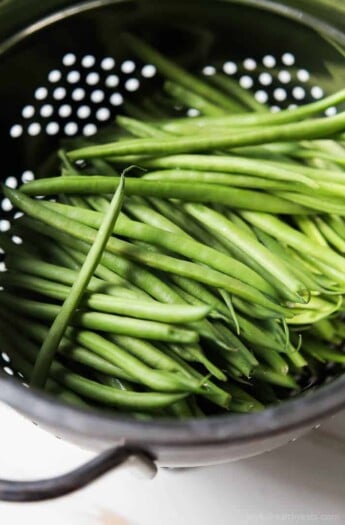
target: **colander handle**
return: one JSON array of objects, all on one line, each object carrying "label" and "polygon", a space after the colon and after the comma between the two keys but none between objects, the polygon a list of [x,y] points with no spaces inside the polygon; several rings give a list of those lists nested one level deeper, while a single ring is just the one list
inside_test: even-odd
[{"label": "colander handle", "polygon": [[29,502],[40,501],[58,498],[76,491],[86,486],[111,470],[122,465],[128,461],[133,465],[140,468],[141,473],[147,478],[152,479],[156,474],[157,468],[150,453],[134,448],[123,446],[102,453],[84,465],[66,474],[54,478],[35,481],[13,481],[0,479],[0,500],[10,502]]}]

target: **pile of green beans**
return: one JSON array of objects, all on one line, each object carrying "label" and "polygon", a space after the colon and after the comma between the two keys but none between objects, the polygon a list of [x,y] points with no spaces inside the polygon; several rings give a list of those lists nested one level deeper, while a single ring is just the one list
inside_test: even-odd
[{"label": "pile of green beans", "polygon": [[[341,346],[345,336],[343,317],[345,310],[345,112],[340,110],[345,101],[345,90],[298,108],[274,113],[221,73],[207,79],[188,72],[137,37],[125,34],[122,40],[139,59],[155,65],[161,76],[161,89],[150,102],[126,103],[127,115],[120,115],[113,126],[90,139],[77,138],[56,154],[61,173],[52,173],[14,189],[3,187],[3,193],[18,212],[9,232],[0,233],[0,247],[5,254],[6,271],[0,273],[0,322],[1,350],[8,355],[15,370],[32,386],[44,388],[67,403],[126,413],[145,419],[153,417],[188,418],[230,412],[255,412],[322,383],[331,372],[334,377],[343,371],[345,356]],[[176,101],[186,109],[198,109],[200,117],[179,119],[174,112]],[[336,116],[324,117],[323,112],[334,105],[340,109]]]}]

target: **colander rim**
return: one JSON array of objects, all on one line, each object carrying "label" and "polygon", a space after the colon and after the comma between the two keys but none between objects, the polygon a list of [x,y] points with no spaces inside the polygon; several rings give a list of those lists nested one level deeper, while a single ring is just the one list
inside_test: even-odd
[{"label": "colander rim", "polygon": [[123,440],[127,443],[150,447],[159,446],[170,447],[227,444],[243,444],[309,428],[345,408],[345,375],[330,383],[292,399],[286,400],[280,405],[269,407],[260,412],[249,414],[229,414],[217,416],[210,416],[204,419],[193,418],[181,421],[171,420],[159,420],[141,421],[127,416],[103,413],[92,408],[88,409],[80,408],[65,404],[54,397],[44,392],[26,388],[19,383],[1,373],[0,380],[1,390],[0,397],[5,403],[41,425],[46,425],[61,432],[76,434],[88,438],[109,441]]}]

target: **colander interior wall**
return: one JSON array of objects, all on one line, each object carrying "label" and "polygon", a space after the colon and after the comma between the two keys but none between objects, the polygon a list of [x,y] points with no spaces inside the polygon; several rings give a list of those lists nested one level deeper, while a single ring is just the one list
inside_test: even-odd
[{"label": "colander interior wall", "polygon": [[[270,104],[274,111],[320,98],[323,94],[343,87],[344,71],[344,58],[332,44],[315,30],[261,9],[223,1],[156,1],[129,1],[99,2],[81,3],[79,13],[66,12],[65,17],[54,22],[54,17],[36,31],[29,31],[12,47],[2,52],[0,63],[0,79],[2,166],[1,179],[14,187],[40,174],[43,165],[48,170],[50,156],[64,139],[78,135],[91,136],[99,129],[110,124],[118,113],[123,113],[125,101],[139,101],[149,96],[160,86],[162,81],[152,65],[143,63],[127,52],[121,41],[122,31],[131,31],[140,35],[193,71],[210,76],[217,70],[237,79],[241,86],[254,92],[259,101]],[[0,201],[0,231],[8,231],[14,211],[6,198]],[[2,353],[2,364],[6,374],[14,374],[7,355]],[[193,108],[187,113],[191,116],[198,114]],[[4,262],[0,262],[0,271],[5,269]],[[183,114],[184,110],[177,106],[176,111]],[[329,113],[336,112],[335,108],[330,108]]]}]

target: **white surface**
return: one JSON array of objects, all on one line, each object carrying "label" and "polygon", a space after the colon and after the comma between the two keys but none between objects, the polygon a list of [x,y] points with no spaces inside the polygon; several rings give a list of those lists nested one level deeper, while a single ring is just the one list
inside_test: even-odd
[{"label": "white surface", "polygon": [[[340,417],[340,425],[335,422],[325,430],[314,432],[309,436],[274,452],[255,458],[225,465],[197,470],[173,471],[161,471],[154,481],[141,481],[134,478],[126,471],[116,471],[79,493],[56,501],[38,504],[10,504],[0,503],[0,525],[16,525],[20,523],[34,523],[38,525],[151,525],[245,525],[278,525],[282,523],[345,524],[345,493],[344,478],[345,456],[345,441],[336,435],[344,426]],[[35,478],[54,475],[64,472],[90,458],[92,454],[60,441],[33,425],[11,410],[0,404],[1,438],[0,465],[0,476],[21,479]]]}]

